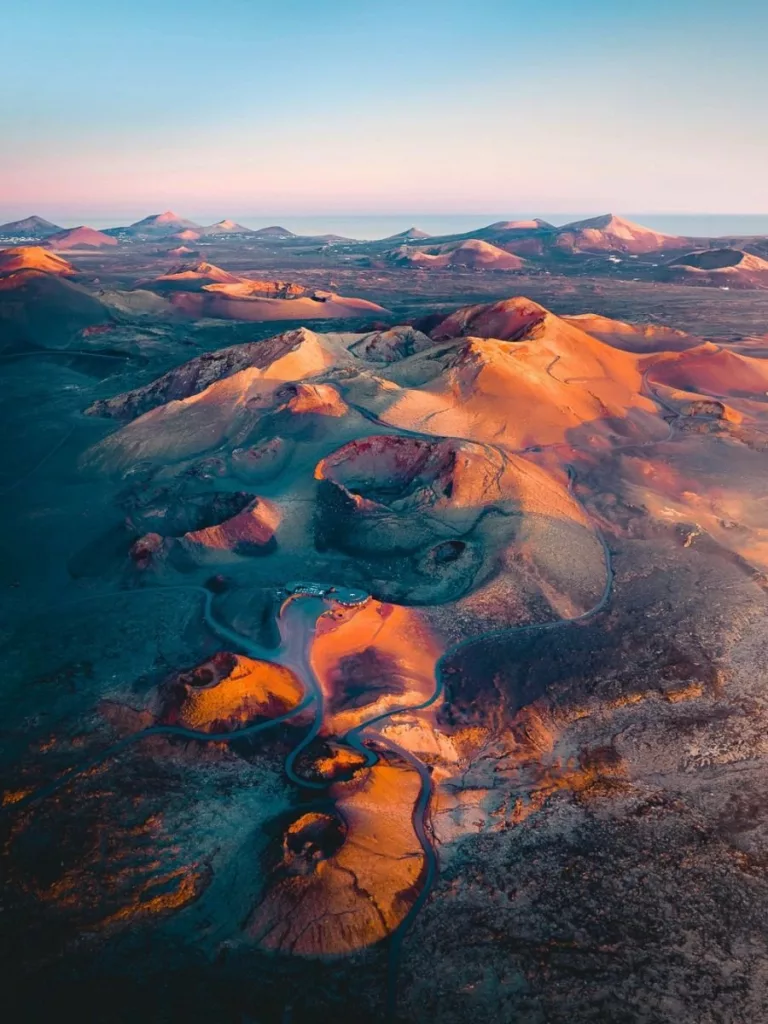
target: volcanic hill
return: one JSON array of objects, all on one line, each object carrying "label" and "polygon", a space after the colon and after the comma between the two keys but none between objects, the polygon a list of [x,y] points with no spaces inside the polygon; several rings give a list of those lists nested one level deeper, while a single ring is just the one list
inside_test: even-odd
[{"label": "volcanic hill", "polygon": [[55,250],[80,249],[95,249],[118,245],[117,239],[105,233],[84,225],[70,229],[64,229],[46,237],[44,241],[45,246]]},{"label": "volcanic hill", "polygon": [[287,281],[267,281],[249,278],[230,273],[207,262],[181,265],[158,277],[142,283],[142,287],[168,296],[177,310],[194,318],[207,317],[251,321],[306,319],[348,318],[384,313],[384,308],[367,300],[339,295],[333,292],[312,289]]},{"label": "volcanic hill", "polygon": [[143,237],[148,238],[166,237],[174,235],[185,230],[200,232],[204,229],[200,225],[186,219],[182,218],[172,211],[166,211],[162,213],[150,215],[128,226],[109,229],[108,234],[123,234],[139,238]]},{"label": "volcanic hill", "polygon": [[230,219],[224,219],[216,223],[201,229],[200,233],[203,237],[207,237],[225,235],[245,235],[256,234],[253,230],[237,223]]},{"label": "volcanic hill", "polygon": [[465,241],[449,243],[429,248],[422,247],[402,246],[390,254],[389,259],[396,264],[418,268],[484,270],[522,270],[525,265],[521,258],[480,239],[470,239]]},{"label": "volcanic hill", "polygon": [[21,220],[10,222],[0,225],[0,237],[10,238],[41,239],[65,229],[36,215],[32,215]]},{"label": "volcanic hill", "polygon": [[25,246],[5,249],[0,249],[0,274],[8,274],[20,271],[37,271],[48,274],[68,276],[73,275],[77,272],[73,265],[63,258],[53,254],[38,246]]},{"label": "volcanic hill", "polygon": [[661,268],[658,275],[661,279],[679,281],[683,283],[705,285],[730,288],[768,288],[768,261],[748,252],[728,247],[721,247],[689,252],[670,261]]},{"label": "volcanic hill", "polygon": [[688,245],[686,239],[661,233],[637,224],[613,214],[608,214],[570,223],[558,228],[554,243],[558,249],[576,252],[625,252],[631,254],[640,254],[669,249],[678,249]]}]

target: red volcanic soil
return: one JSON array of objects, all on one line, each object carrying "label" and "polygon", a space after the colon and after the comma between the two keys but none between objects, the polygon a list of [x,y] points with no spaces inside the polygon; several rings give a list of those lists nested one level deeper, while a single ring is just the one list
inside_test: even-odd
[{"label": "red volcanic soil", "polygon": [[206,237],[210,236],[234,234],[255,234],[253,230],[237,223],[229,219],[225,219],[221,221],[201,229],[200,234]]},{"label": "red volcanic soil", "polygon": [[76,274],[74,266],[62,258],[47,252],[44,248],[37,246],[26,246],[0,250],[0,274],[8,274],[24,270],[38,271],[50,274],[65,276]]},{"label": "red volcanic soil", "polygon": [[389,376],[403,388],[399,393],[386,393],[387,403],[380,415],[385,422],[425,432],[507,444],[521,449],[537,443],[559,443],[582,435],[590,444],[615,434],[654,437],[663,432],[654,404],[644,395],[638,357],[604,343],[575,327],[530,300],[520,297],[491,304],[466,307],[448,316],[432,330],[432,339],[444,343],[395,365]]},{"label": "red volcanic soil", "polygon": [[122,229],[125,233],[139,236],[143,235],[158,236],[169,236],[188,229],[198,232],[202,230],[201,226],[193,222],[180,217],[171,210],[166,212],[149,216]]},{"label": "red volcanic soil", "polygon": [[651,323],[633,324],[590,313],[560,317],[563,321],[617,348],[636,353],[645,353],[683,350],[702,344],[702,338],[687,333],[662,324]]},{"label": "red volcanic soil", "polygon": [[295,295],[295,289],[300,287],[287,282],[264,282],[248,281],[230,285],[225,284],[205,286],[200,293],[176,292],[171,299],[175,307],[193,318],[207,317],[256,322],[292,320],[308,320],[358,317],[387,312],[383,307],[364,299],[343,296],[328,292],[314,292],[310,295]]},{"label": "red volcanic soil", "polygon": [[532,219],[495,222],[475,232],[475,236],[494,243],[505,248],[509,242],[519,243],[524,240],[545,239],[555,233],[557,229],[551,224],[539,218]]},{"label": "red volcanic soil", "polygon": [[381,306],[363,299],[341,296],[331,292],[311,290],[292,282],[255,280],[230,273],[209,263],[204,262],[192,265],[182,265],[151,281],[143,283],[143,287],[160,293],[169,293],[173,304],[180,311],[194,318],[208,317],[259,322],[274,320],[344,318],[386,312]]},{"label": "red volcanic soil", "polygon": [[[536,303],[522,297],[490,304],[466,307],[444,318],[430,336],[410,327],[338,337],[303,331],[289,332],[268,341],[226,349],[179,367],[148,387],[93,406],[89,412],[129,419],[171,399],[189,398],[221,381],[189,405],[196,417],[206,416],[208,441],[226,431],[228,418],[259,392],[266,402],[269,380],[300,381],[334,366],[347,365],[357,373],[345,387],[344,399],[365,404],[386,424],[431,434],[502,443],[518,449],[537,443],[560,443],[575,437],[573,431],[585,432],[585,439],[621,435],[649,438],[665,433],[655,405],[644,392],[638,356],[621,350],[558,318]],[[147,421],[132,436],[149,458],[156,445],[159,422]],[[173,435],[179,443],[199,445],[185,430]],[[306,299],[272,301],[285,308],[313,301]],[[160,416],[182,414],[182,408],[173,404]],[[221,379],[240,373],[239,379],[225,383]]]},{"label": "red volcanic soil", "polygon": [[432,330],[431,337],[436,340],[441,340],[463,336],[473,336],[513,341],[522,338],[531,328],[543,323],[548,318],[553,316],[544,307],[533,301],[522,297],[517,297],[490,304],[463,307],[448,316]]},{"label": "red volcanic soil", "polygon": [[365,604],[340,610],[333,615],[320,617],[311,645],[310,662],[326,699],[325,733],[338,736],[395,707],[420,704],[433,692],[435,684],[435,665],[442,651],[417,610],[369,599]]},{"label": "red volcanic soil", "polygon": [[[315,470],[316,479],[323,481],[344,497],[343,513],[350,521],[349,532],[342,539],[343,543],[353,542],[354,522],[370,517],[378,523],[371,542],[381,549],[389,544],[408,546],[407,514],[428,507],[435,516],[459,518],[469,511],[507,500],[528,511],[559,513],[582,522],[583,516],[571,499],[547,473],[521,457],[511,453],[501,459],[495,449],[479,444],[447,438],[422,439],[408,436],[375,435],[349,442],[319,462]],[[388,516],[381,514],[395,509],[401,516],[399,536]]]},{"label": "red volcanic soil", "polygon": [[711,343],[706,343],[679,354],[654,362],[650,374],[652,380],[685,391],[725,398],[753,397],[757,399],[768,394],[768,361],[732,352]]},{"label": "red volcanic soil", "polygon": [[296,707],[302,699],[303,689],[300,680],[289,670],[276,664],[226,652],[219,652],[208,661],[187,672],[180,673],[162,687],[160,721],[204,732],[216,732],[242,728],[261,718],[277,717]]},{"label": "red volcanic soil", "polygon": [[[315,536],[323,548],[332,548],[360,558],[399,559],[391,584],[380,583],[377,596],[416,604],[442,591],[444,595],[464,593],[468,580],[473,579],[479,607],[499,609],[519,600],[531,586],[559,614],[580,614],[593,603],[604,579],[604,559],[582,510],[567,490],[565,474],[554,474],[519,455],[485,444],[436,437],[432,440],[379,434],[349,442],[321,460],[314,471],[318,484],[318,512]],[[366,676],[376,681],[370,690],[392,671],[391,658],[375,659],[368,650],[359,660],[349,684]],[[402,631],[411,647],[410,665],[428,649],[424,640],[415,641],[415,628]],[[578,550],[580,562],[579,578],[562,569]],[[494,406],[487,413],[494,426],[499,423]],[[490,434],[487,419],[477,433]],[[411,565],[399,561],[407,554]]]},{"label": "red volcanic soil", "polygon": [[448,268],[479,270],[521,270],[526,265],[521,258],[480,239],[470,239],[462,242],[449,243],[429,250],[415,250],[408,247],[403,247],[392,254],[392,261],[399,264],[421,268],[443,269]]},{"label": "red volcanic soil", "polygon": [[213,385],[241,372],[252,368],[269,373],[277,380],[295,380],[314,375],[333,361],[332,356],[323,354],[324,337],[304,328],[298,328],[262,341],[233,346],[200,356],[171,370],[151,383],[110,399],[95,402],[86,412],[93,415],[105,415],[123,419],[131,419],[164,404],[196,396]]},{"label": "red volcanic soil", "polygon": [[768,261],[739,249],[725,247],[691,252],[676,258],[659,269],[658,276],[662,279],[687,283],[732,288],[768,288]]},{"label": "red volcanic soil", "polygon": [[225,283],[237,283],[243,281],[242,277],[228,272],[212,264],[203,261],[195,264],[182,264],[147,282],[143,282],[141,286],[150,288],[155,291],[166,291],[181,290],[197,291],[210,284]]},{"label": "red volcanic soil", "polygon": [[486,235],[501,235],[507,233],[524,233],[532,231],[549,230],[554,226],[543,220],[538,218],[533,219],[495,222],[482,229],[482,233]]},{"label": "red volcanic soil", "polygon": [[412,822],[421,787],[420,777],[412,766],[382,757],[374,766],[357,772],[349,782],[337,782],[329,788],[335,813],[304,812],[285,831],[280,859],[271,872],[261,900],[246,924],[247,934],[263,948],[301,956],[337,956],[363,949],[387,937],[404,919],[418,895],[425,858]]},{"label": "red volcanic soil", "polygon": [[44,244],[48,247],[57,250],[88,248],[98,248],[117,245],[117,239],[109,235],[86,226],[80,226],[75,228],[63,230],[47,237]]},{"label": "red volcanic soil", "polygon": [[280,522],[280,513],[277,507],[264,499],[255,499],[249,506],[236,515],[222,523],[185,534],[179,543],[185,548],[198,554],[203,554],[207,551],[227,551],[237,554],[247,555],[274,548],[275,534]]},{"label": "red volcanic soil", "polygon": [[230,281],[214,282],[205,288],[205,292],[218,296],[225,296],[233,298],[245,298],[249,297],[264,298],[295,298],[307,294],[308,290],[304,286],[291,282],[277,280],[273,281],[239,278],[241,279]]},{"label": "red volcanic soil", "polygon": [[680,248],[686,245],[685,239],[660,233],[612,214],[597,217],[570,223],[559,228],[555,242],[556,248],[577,252],[593,252],[616,251],[639,254],[661,250],[667,248]]},{"label": "red volcanic soil", "polygon": [[[448,311],[447,274],[400,307],[415,323],[361,330],[271,332],[232,324],[153,323],[139,351],[149,362],[88,382],[83,357],[44,360],[29,398],[17,391],[38,360],[23,360],[8,399],[44,421],[44,441],[12,498],[32,500],[29,531],[6,530],[5,577],[13,583],[18,563],[45,568],[39,604],[19,587],[13,613],[35,612],[9,648],[5,728],[21,737],[5,801],[14,879],[5,911],[26,989],[44,988],[55,1019],[60,985],[86,1021],[111,984],[126,1022],[151,1012],[186,1020],[380,1020],[389,954],[402,956],[390,1019],[456,1024],[531,1019],[546,1021],[646,1020],[653,1005],[682,1024],[710,1019],[762,1021],[760,959],[765,956],[768,715],[765,681],[768,432],[768,363],[657,324],[638,326],[598,315],[559,316],[523,295]],[[188,311],[296,310],[354,300],[168,259],[155,287]],[[48,463],[50,414],[37,398],[48,393],[132,421],[83,427]],[[646,282],[607,298],[607,279],[591,279],[598,306],[628,317],[636,294],[662,293],[655,308],[686,322],[673,298],[696,308],[707,295]],[[768,308],[756,296],[712,294],[710,304],[742,311]],[[125,893],[138,853],[159,866],[146,886]],[[66,276],[18,270],[62,293],[85,293]],[[463,291],[474,296],[501,290],[490,274]],[[93,346],[108,357],[133,326],[123,317],[110,347]],[[137,246],[134,267],[171,243]],[[78,452],[88,478],[72,473]],[[261,720],[275,731],[242,730]]]},{"label": "red volcanic soil", "polygon": [[537,218],[527,220],[501,221],[491,224],[474,233],[475,237],[490,243],[507,252],[522,256],[543,256],[555,235],[557,229],[546,221]]}]

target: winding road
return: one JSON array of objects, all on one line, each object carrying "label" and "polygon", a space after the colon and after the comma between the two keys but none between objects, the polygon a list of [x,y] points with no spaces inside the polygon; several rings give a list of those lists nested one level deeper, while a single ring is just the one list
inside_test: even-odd
[{"label": "winding road", "polygon": [[[43,799],[88,770],[137,743],[152,736],[175,736],[192,741],[228,743],[258,734],[290,720],[314,705],[314,718],[310,730],[285,759],[285,771],[291,782],[303,788],[326,789],[328,783],[302,778],[295,770],[296,761],[322,731],[324,711],[324,696],[310,664],[310,648],[317,621],[334,600],[334,593],[318,594],[318,586],[309,582],[303,590],[300,584],[282,603],[278,620],[281,642],[276,650],[264,648],[216,619],[213,610],[213,593],[197,585],[177,585],[115,592],[114,596],[139,595],[160,590],[196,592],[204,596],[203,616],[214,635],[251,657],[275,662],[297,673],[304,685],[304,696],[297,706],[279,717],[225,733],[208,733],[173,725],[155,725],[127,736],[62,774],[58,778],[2,810],[4,814],[18,811]],[[371,744],[382,746],[413,767],[422,782],[412,813],[413,826],[424,855],[423,883],[417,897],[401,923],[390,935],[387,1010],[389,1019],[395,1019],[398,978],[403,941],[416,916],[427,901],[438,872],[438,857],[430,837],[428,824],[433,785],[429,768],[415,755],[373,728],[399,715],[417,712],[437,703],[444,691],[444,672],[447,662],[460,650],[492,638],[556,630],[593,618],[605,608],[610,599],[614,576],[611,552],[603,532],[595,525],[595,533],[603,548],[606,584],[592,608],[572,618],[495,630],[455,643],[444,652],[435,666],[435,686],[429,697],[419,703],[398,707],[370,718],[347,732],[340,741],[361,754],[369,767],[380,759]],[[401,429],[385,422],[365,407],[351,401],[340,384],[334,381],[349,406],[381,430],[434,442],[440,440],[472,440]],[[491,444],[484,445],[506,461],[509,455],[523,455],[548,448],[580,449],[560,442],[513,451]],[[665,413],[678,415],[650,386],[647,369],[642,378],[642,391]],[[647,447],[671,439],[675,429],[671,421],[666,438],[618,445],[611,449]],[[574,491],[576,472],[567,464],[569,494],[577,501]],[[71,605],[93,600],[103,601],[110,596],[101,594],[75,601]]]},{"label": "winding road", "polygon": [[[144,739],[162,735],[209,743],[214,742],[225,743],[250,737],[294,718],[318,700],[319,689],[308,666],[308,652],[314,630],[305,629],[308,618],[316,622],[319,612],[307,614],[307,604],[323,603],[317,596],[291,595],[283,602],[278,620],[282,642],[277,649],[264,648],[217,620],[212,610],[213,594],[202,587],[190,584],[119,591],[111,595],[97,595],[70,602],[67,608],[92,601],[104,601],[112,597],[137,596],[160,592],[196,592],[204,596],[203,616],[207,624],[218,637],[255,659],[272,661],[294,671],[300,679],[307,680],[304,696],[297,706],[279,717],[222,733],[211,733],[174,725],[154,725],[127,736],[68,770],[51,782],[2,809],[3,814],[15,812],[50,795],[79,776]],[[316,714],[313,729],[319,728],[320,715]]]},{"label": "winding road", "polygon": [[[436,666],[436,684],[432,696],[422,704],[394,709],[362,724],[345,736],[344,741],[370,759],[372,752],[363,746],[363,733],[373,725],[396,715],[421,710],[436,702],[444,691],[443,673],[446,662],[460,650],[489,639],[551,631],[589,620],[604,610],[610,599],[614,578],[612,555],[603,531],[595,525],[595,533],[603,549],[605,569],[605,583],[601,595],[591,608],[576,616],[548,622],[488,631],[479,636],[468,638],[453,645],[444,652]],[[417,899],[399,926],[391,935],[387,1012],[388,1020],[395,1021],[399,964],[403,941],[416,916],[427,900],[438,871],[437,853],[427,834],[427,823],[432,792],[432,780],[427,767],[415,756],[378,734],[377,738],[411,763],[421,776],[422,786],[413,814],[414,828],[424,851],[426,869],[424,883]],[[382,420],[367,408],[351,400],[343,384],[335,382],[346,403],[366,420],[387,431],[434,442],[442,440],[473,441],[469,438],[446,436],[399,428]],[[571,451],[585,451],[578,446],[562,442],[511,450],[483,441],[483,446],[497,452],[505,461],[508,455],[525,455],[550,449],[565,448]],[[658,406],[662,414],[678,416],[678,412],[659,397],[648,381],[649,366],[641,376],[641,392]],[[665,437],[611,446],[611,451],[649,447],[670,441],[674,434],[674,419],[670,419]],[[571,464],[566,464],[569,494],[578,502],[575,492],[576,470]],[[586,518],[590,519],[587,509],[579,502]],[[547,368],[549,373],[557,361],[557,356]]]}]

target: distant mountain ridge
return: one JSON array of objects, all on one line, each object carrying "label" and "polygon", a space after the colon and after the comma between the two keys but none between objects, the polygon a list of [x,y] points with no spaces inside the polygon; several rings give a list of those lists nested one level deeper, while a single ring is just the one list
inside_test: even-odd
[{"label": "distant mountain ridge", "polygon": [[37,239],[44,238],[64,229],[59,226],[36,215],[32,215],[26,218],[0,225],[0,237],[23,238]]},{"label": "distant mountain ridge", "polygon": [[610,213],[557,226],[538,218],[510,221],[498,221],[472,231],[431,239],[439,243],[476,239],[480,239],[510,251],[528,255],[543,255],[546,251],[575,252],[611,252],[644,253],[669,248],[685,248],[690,244],[686,239],[665,234],[635,223],[614,214]]},{"label": "distant mountain ridge", "polygon": [[[575,220],[558,226],[537,216],[497,221],[459,232],[434,234],[415,226],[378,238],[358,238],[359,244],[375,244],[391,242],[409,243],[429,240],[435,244],[478,239],[515,252],[518,245],[522,246],[518,254],[535,255],[550,250],[565,252],[625,252],[633,254],[672,248],[694,248],[692,236],[677,236],[650,228],[613,213]],[[255,239],[289,240],[296,238],[311,238],[319,240],[353,242],[357,239],[330,232],[315,234],[293,231],[277,223],[253,229],[229,217],[206,225],[181,216],[172,209],[142,217],[131,224],[104,228],[104,234],[140,241],[174,237],[191,240],[192,233],[202,238],[245,236]],[[43,238],[65,229],[36,215],[0,226],[0,237],[19,238]],[[699,236],[699,241],[710,236]]]},{"label": "distant mountain ridge", "polygon": [[200,232],[204,230],[202,226],[192,221],[178,216],[175,212],[169,210],[162,213],[150,215],[130,225],[105,229],[105,234],[116,235],[120,234],[135,237],[146,237],[150,238],[174,235],[186,230]]},{"label": "distant mountain ridge", "polygon": [[688,243],[684,238],[667,235],[612,214],[608,214],[571,223],[558,227],[555,245],[559,248],[574,251],[621,251],[637,254],[669,248],[685,248]]},{"label": "distant mountain ridge", "polygon": [[230,219],[224,219],[216,223],[201,229],[201,235],[204,237],[222,235],[230,235],[235,234],[239,235],[246,234],[256,234],[253,230],[242,225]]}]

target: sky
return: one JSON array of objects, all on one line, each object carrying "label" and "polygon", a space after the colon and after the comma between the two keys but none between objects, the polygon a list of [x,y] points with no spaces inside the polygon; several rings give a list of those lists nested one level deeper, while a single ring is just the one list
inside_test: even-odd
[{"label": "sky", "polygon": [[195,219],[234,216],[536,211],[699,213],[768,213],[768,129],[764,106],[768,88],[768,3],[749,0],[391,0],[133,0],[126,4],[93,0],[0,1],[0,220],[35,212],[52,219],[129,220],[169,207]]}]

